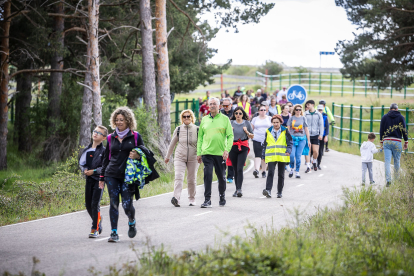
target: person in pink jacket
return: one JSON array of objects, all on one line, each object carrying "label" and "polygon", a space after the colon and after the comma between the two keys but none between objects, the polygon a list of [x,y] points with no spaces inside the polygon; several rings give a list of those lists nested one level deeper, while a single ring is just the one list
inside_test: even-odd
[{"label": "person in pink jacket", "polygon": [[186,169],[187,169],[188,196],[189,202],[189,206],[195,206],[196,184],[197,172],[199,165],[197,161],[197,148],[198,128],[195,124],[195,117],[193,112],[189,109],[182,111],[180,117],[181,125],[176,128],[172,136],[171,142],[165,159],[165,163],[168,163],[176,145],[177,145],[175,152],[174,160],[175,174],[174,195],[171,200],[171,203],[176,207],[180,207],[180,201],[184,178]]}]

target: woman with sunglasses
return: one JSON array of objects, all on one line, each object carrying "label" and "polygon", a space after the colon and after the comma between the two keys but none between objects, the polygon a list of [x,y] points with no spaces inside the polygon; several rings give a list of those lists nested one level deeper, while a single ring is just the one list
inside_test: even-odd
[{"label": "woman with sunglasses", "polygon": [[254,137],[253,139],[253,148],[255,157],[254,162],[255,169],[252,174],[257,178],[259,177],[259,171],[261,166],[262,172],[262,177],[266,179],[266,164],[264,159],[262,159],[263,144],[265,140],[266,131],[271,125],[271,117],[266,115],[266,106],[261,105],[259,109],[259,116],[254,117],[251,123],[252,125]]},{"label": "woman with sunglasses", "polygon": [[195,117],[193,111],[189,109],[182,111],[180,117],[181,125],[176,128],[173,134],[165,160],[166,165],[168,163],[175,147],[178,143],[178,145],[175,151],[174,162],[175,172],[174,195],[171,200],[171,203],[176,207],[180,207],[180,201],[186,168],[187,170],[187,176],[188,192],[189,206],[195,206],[196,184],[197,172],[199,165],[197,161],[197,148],[198,128],[195,124]]},{"label": "woman with sunglasses", "polygon": [[293,109],[294,113],[289,119],[287,123],[288,128],[291,135],[293,139],[293,144],[292,151],[290,157],[290,170],[289,175],[290,179],[293,175],[295,166],[295,160],[296,162],[296,178],[300,178],[300,173],[299,173],[301,162],[301,156],[304,149],[307,144],[310,149],[311,144],[310,143],[310,139],[307,121],[304,115],[303,108],[300,104],[296,104]]},{"label": "woman with sunglasses", "polygon": [[229,153],[230,163],[228,160],[227,165],[232,166],[235,174],[235,182],[236,190],[233,195],[233,197],[242,197],[243,170],[248,154],[250,150],[249,147],[248,140],[254,137],[252,126],[248,120],[247,114],[242,107],[238,106],[234,111],[231,119],[231,123],[233,130],[234,137],[233,140],[233,145]]}]

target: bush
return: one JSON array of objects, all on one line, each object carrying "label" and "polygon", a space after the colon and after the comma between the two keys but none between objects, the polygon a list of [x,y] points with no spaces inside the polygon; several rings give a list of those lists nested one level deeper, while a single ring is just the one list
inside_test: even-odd
[{"label": "bush", "polygon": [[258,70],[262,73],[265,73],[267,68],[268,71],[267,75],[276,75],[280,74],[283,70],[283,66],[280,64],[276,62],[269,60],[267,60],[264,65],[260,66]]}]

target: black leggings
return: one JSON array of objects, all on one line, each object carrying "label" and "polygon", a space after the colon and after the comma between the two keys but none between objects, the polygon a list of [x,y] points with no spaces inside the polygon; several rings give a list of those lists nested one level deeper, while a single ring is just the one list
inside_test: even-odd
[{"label": "black leggings", "polygon": [[117,229],[117,226],[119,214],[119,194],[122,198],[122,206],[125,212],[128,217],[130,222],[133,222],[135,218],[135,209],[133,205],[133,194],[129,192],[128,185],[119,179],[109,177],[105,177],[105,181],[107,185],[110,199],[110,213],[111,229]]},{"label": "black leggings", "polygon": [[99,180],[95,180],[91,177],[87,177],[86,181],[85,190],[85,205],[88,213],[92,219],[92,229],[99,230],[98,225],[98,220],[100,220],[100,202],[102,197],[103,191],[104,190],[99,188]]},{"label": "black leggings", "polygon": [[238,146],[234,145],[233,145],[229,154],[229,157],[232,163],[232,166],[234,170],[235,182],[236,190],[238,190],[242,188],[243,178],[243,170],[247,157],[249,148],[245,147],[246,146],[241,146],[241,151],[239,151]]}]

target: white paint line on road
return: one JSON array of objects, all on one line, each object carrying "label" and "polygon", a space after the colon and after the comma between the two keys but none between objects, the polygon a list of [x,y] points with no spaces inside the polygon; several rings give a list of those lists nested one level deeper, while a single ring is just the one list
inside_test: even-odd
[{"label": "white paint line on road", "polygon": [[261,196],[263,197],[259,197],[261,198],[259,199],[266,198],[266,196]]},{"label": "white paint line on road", "polygon": [[206,214],[213,212],[214,211],[209,211],[202,213],[194,215],[194,216],[198,216]]},{"label": "white paint line on road", "polygon": [[323,166],[323,168],[328,168],[325,166]]},{"label": "white paint line on road", "polygon": [[303,184],[301,184],[299,185],[295,186],[298,187],[305,185]]},{"label": "white paint line on road", "polygon": [[[108,240],[110,236],[102,238],[99,239],[96,239],[95,242],[106,240]],[[118,236],[120,237],[124,235],[120,234]]]},{"label": "white paint line on road", "polygon": [[325,174],[321,174],[317,177],[321,177]]}]

